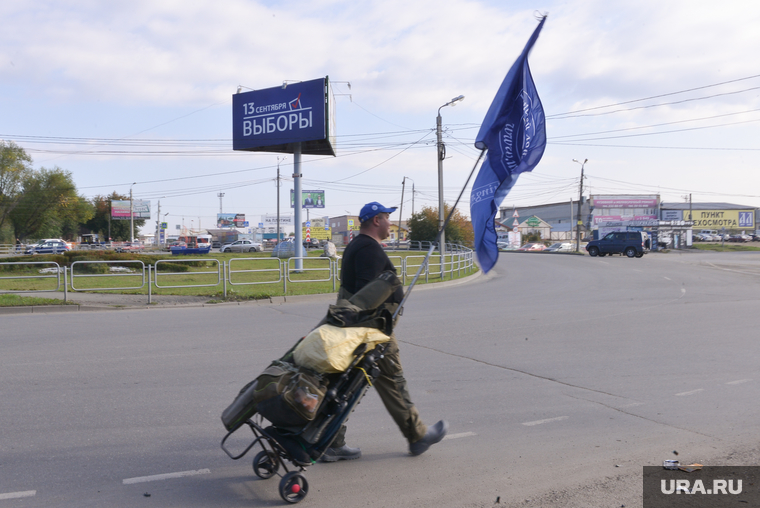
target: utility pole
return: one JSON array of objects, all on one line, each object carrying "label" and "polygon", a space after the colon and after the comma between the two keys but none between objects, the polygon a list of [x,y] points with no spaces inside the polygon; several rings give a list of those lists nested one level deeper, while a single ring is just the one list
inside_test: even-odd
[{"label": "utility pole", "polygon": [[219,213],[221,214],[223,213],[223,209],[222,204],[223,203],[222,199],[224,196],[226,194],[221,192],[216,195],[219,197],[220,203]]},{"label": "utility pole", "polygon": [[158,209],[156,226],[155,241],[155,245],[157,246],[159,245],[160,227],[160,222],[161,216],[160,212],[161,208],[160,201],[159,199],[157,207]]},{"label": "utility pole", "polygon": [[277,191],[277,232],[276,243],[279,243],[280,239],[280,187],[281,183],[280,170],[280,162],[285,160],[285,158],[280,159],[278,156],[277,161],[278,161],[277,166],[277,179],[276,183]]},{"label": "utility pole", "polygon": [[438,228],[440,232],[440,245],[439,245],[441,265],[441,280],[444,280],[445,270],[445,233],[443,230],[445,221],[443,178],[443,161],[445,158],[445,146],[442,140],[442,125],[441,108],[448,106],[453,106],[464,99],[464,95],[460,95],[438,108],[438,114],[436,118],[437,149],[438,167],[439,213],[439,224]]},{"label": "utility pole", "polygon": [[412,198],[412,215],[414,215],[414,208],[415,190],[415,184],[413,180]]},{"label": "utility pole", "polygon": [[399,218],[398,232],[397,237],[397,248],[401,247],[400,246],[401,230],[402,215],[403,213],[404,193],[406,176],[402,181],[402,192],[400,209]]},{"label": "utility pole", "polygon": [[689,213],[689,219],[691,222],[692,218],[692,195],[690,192],[689,197],[689,206],[690,204]]},{"label": "utility pole", "polygon": [[580,229],[582,224],[582,203],[583,189],[584,171],[585,163],[589,162],[586,158],[582,163],[575,159],[573,161],[582,165],[579,190],[579,198],[577,218],[576,231],[576,252],[580,252],[580,237],[581,233]]},{"label": "utility pole", "polygon": [[132,188],[135,183],[133,183],[130,187],[130,242],[134,242],[134,223],[133,202],[133,195]]}]

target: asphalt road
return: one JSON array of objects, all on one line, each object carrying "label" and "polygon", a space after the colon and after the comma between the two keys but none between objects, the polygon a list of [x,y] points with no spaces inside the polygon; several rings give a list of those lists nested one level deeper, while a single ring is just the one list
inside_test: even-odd
[{"label": "asphalt road", "polygon": [[[349,420],[348,444],[362,447],[363,457],[357,461],[314,465],[305,472],[311,488],[303,506],[485,507],[498,506],[641,506],[641,467],[672,458],[714,466],[728,460],[750,460],[742,451],[757,450],[760,387],[757,321],[760,298],[760,256],[753,253],[650,254],[641,259],[505,253],[492,273],[469,283],[441,289],[414,290],[397,331],[412,396],[428,424],[445,417],[450,423],[449,437],[420,457],[408,457],[405,442],[372,390]],[[323,317],[328,301],[319,299],[297,303],[0,316],[0,507],[186,507],[201,506],[240,507],[281,505],[276,478],[262,481],[252,474],[252,454],[232,462],[218,447],[225,432],[218,417],[240,389]],[[242,434],[233,447],[246,441]]]}]

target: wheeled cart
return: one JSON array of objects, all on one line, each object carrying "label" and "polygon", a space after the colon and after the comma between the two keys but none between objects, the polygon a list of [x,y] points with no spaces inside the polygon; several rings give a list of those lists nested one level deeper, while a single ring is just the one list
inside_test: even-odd
[{"label": "wheeled cart", "polygon": [[[382,356],[386,343],[381,343],[367,353],[364,343],[354,352],[355,359],[344,372],[328,376],[328,389],[312,421],[300,429],[271,426],[261,414],[255,414],[228,432],[222,440],[221,447],[232,460],[239,460],[257,445],[262,449],[253,458],[253,471],[259,478],[268,479],[276,475],[280,476],[279,492],[282,499],[289,503],[298,503],[308,495],[309,485],[303,473],[308,466],[316,462],[330,446],[339,430],[359,403],[380,373],[377,362]],[[252,430],[253,440],[241,453],[235,454],[227,448],[226,442],[239,428],[246,425]]]}]

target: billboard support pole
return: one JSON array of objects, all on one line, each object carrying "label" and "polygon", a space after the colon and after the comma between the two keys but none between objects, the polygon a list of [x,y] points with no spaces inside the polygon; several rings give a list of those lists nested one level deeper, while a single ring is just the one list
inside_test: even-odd
[{"label": "billboard support pole", "polygon": [[294,145],[294,171],[293,175],[294,183],[294,198],[293,202],[294,206],[295,236],[295,240],[294,251],[296,259],[295,267],[296,271],[301,271],[303,262],[301,258],[303,255],[303,246],[301,224],[302,226],[301,211],[302,213],[301,162],[301,143],[297,141]]}]

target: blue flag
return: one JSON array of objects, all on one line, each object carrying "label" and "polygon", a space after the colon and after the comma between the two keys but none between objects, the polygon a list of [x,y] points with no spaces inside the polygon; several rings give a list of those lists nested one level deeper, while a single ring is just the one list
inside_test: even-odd
[{"label": "blue flag", "polygon": [[498,258],[497,238],[494,222],[500,204],[515,184],[520,173],[532,170],[540,160],[546,147],[545,115],[532,79],[528,63],[528,54],[537,39],[545,21],[545,15],[530,38],[524,49],[507,74],[488,111],[476,138],[475,146],[482,150],[487,148],[488,152],[474,183],[471,193],[471,216],[475,237],[475,248],[481,268],[487,273],[495,264]]}]

